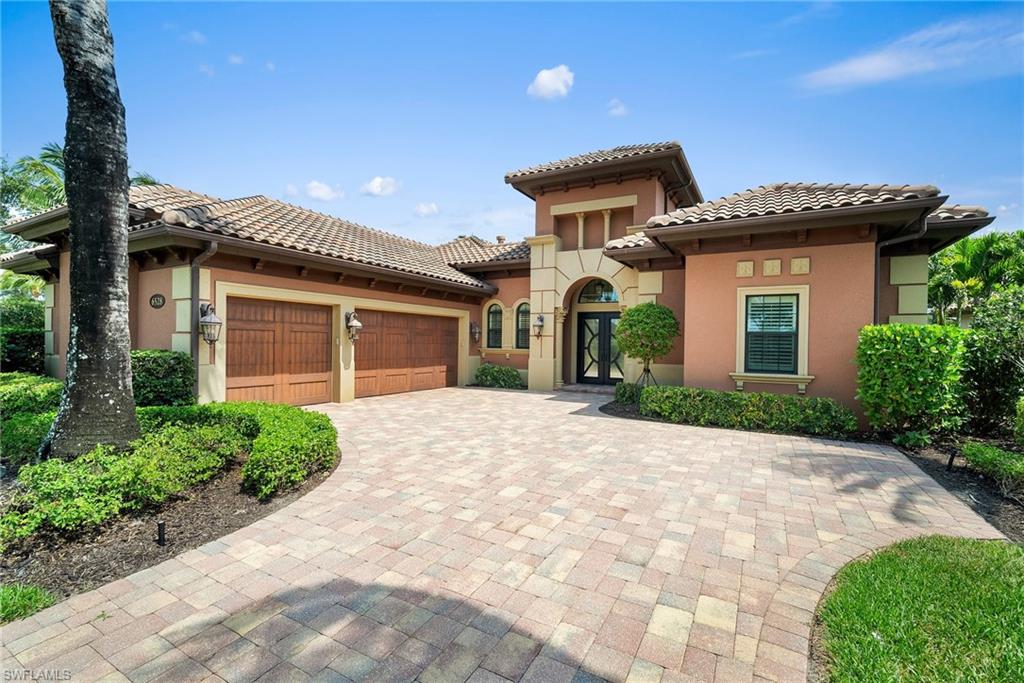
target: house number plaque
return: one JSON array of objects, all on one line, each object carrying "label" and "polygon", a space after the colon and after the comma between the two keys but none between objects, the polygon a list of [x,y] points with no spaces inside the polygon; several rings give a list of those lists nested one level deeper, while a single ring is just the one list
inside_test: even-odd
[{"label": "house number plaque", "polygon": [[151,306],[156,309],[162,308],[165,304],[166,300],[164,295],[160,294],[155,294],[150,297],[149,302]]}]

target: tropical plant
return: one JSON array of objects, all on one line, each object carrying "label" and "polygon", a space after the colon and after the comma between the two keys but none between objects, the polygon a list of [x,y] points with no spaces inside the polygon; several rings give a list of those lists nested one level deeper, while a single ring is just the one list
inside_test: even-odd
[{"label": "tropical plant", "polygon": [[672,310],[664,305],[649,302],[630,307],[623,313],[614,333],[616,343],[621,351],[627,356],[643,361],[644,369],[636,384],[640,386],[646,386],[651,383],[657,384],[650,370],[651,361],[667,354],[672,350],[674,339],[680,334],[678,321]]},{"label": "tropical plant", "polygon": [[932,257],[929,262],[929,302],[935,313],[936,323],[945,324],[952,313],[958,324],[962,322],[964,314],[970,312],[994,291],[1013,285],[1024,285],[1024,231],[1010,232],[994,232],[975,238],[964,238]]},{"label": "tropical plant", "polygon": [[1008,430],[1011,425],[1016,403],[1024,394],[1024,288],[1015,286],[995,293],[977,305],[972,326],[972,333],[966,340],[963,379],[966,400],[972,428],[977,433],[988,433],[994,430]]}]

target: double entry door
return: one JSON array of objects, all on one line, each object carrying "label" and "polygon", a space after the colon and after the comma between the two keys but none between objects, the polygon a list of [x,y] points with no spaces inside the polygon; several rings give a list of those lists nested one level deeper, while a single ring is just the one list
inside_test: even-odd
[{"label": "double entry door", "polygon": [[615,384],[623,379],[623,356],[614,340],[614,332],[621,315],[617,312],[580,312],[578,316],[577,349],[577,382],[597,384]]}]

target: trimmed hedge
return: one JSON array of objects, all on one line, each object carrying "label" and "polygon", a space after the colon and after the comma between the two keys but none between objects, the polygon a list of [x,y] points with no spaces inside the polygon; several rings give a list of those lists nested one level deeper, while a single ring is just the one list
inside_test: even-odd
[{"label": "trimmed hedge", "polygon": [[864,327],[860,333],[856,357],[858,367],[857,396],[872,427],[888,433],[920,432],[929,433],[956,430],[964,422],[964,405],[960,381],[963,367],[966,331],[956,327],[936,325],[885,324]]},{"label": "trimmed hedge", "polygon": [[1019,445],[1024,446],[1024,396],[1018,402],[1016,406],[1015,429],[1015,439]]},{"label": "trimmed hedge", "polygon": [[622,404],[626,404],[635,405],[639,403],[641,394],[643,387],[636,384],[623,381],[619,383],[615,386],[615,401]]},{"label": "trimmed hedge", "polygon": [[133,379],[133,392],[137,406],[174,406],[194,404],[194,366],[191,356],[187,353],[155,349],[131,350],[131,364]]},{"label": "trimmed hedge", "polygon": [[0,376],[0,415],[6,420],[19,413],[38,413],[57,409],[59,404],[63,381],[54,378],[33,374],[18,372],[2,372]]},{"label": "trimmed hedge", "polygon": [[45,332],[39,329],[0,326],[0,366],[6,371],[14,371],[32,373],[42,373],[44,369]]},{"label": "trimmed hedge", "polygon": [[521,376],[518,370],[509,366],[496,365],[491,363],[485,363],[476,369],[475,378],[475,383],[482,387],[487,387],[511,389],[520,389],[524,388]]},{"label": "trimmed hedge", "polygon": [[1024,454],[1004,450],[994,446],[972,441],[966,441],[961,448],[964,457],[972,466],[992,478],[997,484],[1004,495],[1009,497],[1015,494],[1024,493]]},{"label": "trimmed hedge", "polygon": [[857,421],[853,412],[831,399],[756,392],[729,392],[689,387],[667,386],[650,386],[643,389],[640,398],[640,411],[643,415],[656,417],[675,423],[749,430],[794,433],[838,437],[845,436],[857,430]]},{"label": "trimmed hedge", "polygon": [[2,464],[6,474],[17,473],[24,466],[35,462],[39,447],[46,436],[56,414],[55,410],[42,413],[20,413],[4,419],[0,431],[0,452],[2,452]]}]

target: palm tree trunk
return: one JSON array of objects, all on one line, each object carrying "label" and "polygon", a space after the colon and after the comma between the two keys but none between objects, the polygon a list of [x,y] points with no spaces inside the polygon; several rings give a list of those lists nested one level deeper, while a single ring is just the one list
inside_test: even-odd
[{"label": "palm tree trunk", "polygon": [[69,209],[70,273],[61,275],[70,277],[70,328],[66,380],[57,415],[41,454],[68,459],[103,443],[123,446],[139,435],[132,388],[128,318],[128,270],[127,237],[129,187],[124,112],[116,80],[112,39],[105,0],[51,0],[50,5],[57,48],[63,64],[68,106],[65,155],[65,185]]}]

